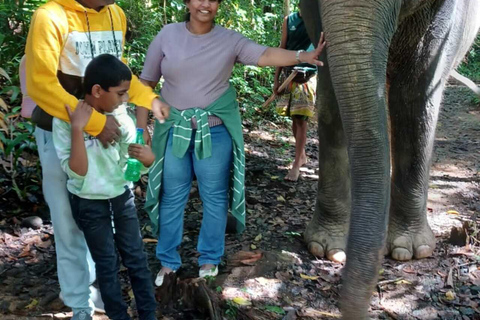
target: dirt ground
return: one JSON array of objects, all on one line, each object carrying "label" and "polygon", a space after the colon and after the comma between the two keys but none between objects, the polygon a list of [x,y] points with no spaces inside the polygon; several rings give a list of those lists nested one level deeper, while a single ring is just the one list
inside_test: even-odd
[{"label": "dirt ground", "polygon": [[[266,123],[258,129],[244,122],[247,163],[247,230],[241,235],[227,234],[225,263],[221,265],[219,276],[206,282],[210,297],[220,306],[223,317],[231,319],[332,319],[341,317],[337,307],[342,265],[315,258],[308,253],[302,239],[302,233],[314,210],[318,176],[317,172],[318,144],[315,125],[310,126],[307,147],[309,162],[302,171],[300,180],[295,183],[282,180],[293,157],[293,140],[287,127]],[[428,206],[428,218],[437,238],[437,248],[431,258],[406,263],[385,259],[377,288],[371,303],[371,318],[379,319],[480,319],[480,239],[477,234],[480,209],[480,106],[466,88],[452,86],[447,89],[438,125],[434,157],[431,172]],[[28,319],[69,318],[71,314],[58,297],[59,287],[57,280],[53,232],[45,206],[41,204],[19,203],[13,194],[0,194],[2,204],[0,211],[0,314],[2,319]],[[183,266],[177,275],[179,283],[189,284],[198,272],[196,245],[202,210],[198,192],[193,191],[186,210],[184,236],[181,251]],[[209,319],[208,312],[202,303],[183,301],[166,302],[164,293],[160,291],[159,319]],[[149,227],[144,224],[143,232],[152,272],[158,272],[159,264],[154,255],[155,241],[151,236]],[[39,230],[21,228],[22,218],[39,214],[45,221]],[[123,280],[125,298],[134,310],[134,305],[126,271],[122,268],[120,275]],[[145,185],[141,184],[137,191],[141,208]],[[140,210],[141,222],[147,222],[145,214]],[[96,320],[107,318],[96,314]]]}]

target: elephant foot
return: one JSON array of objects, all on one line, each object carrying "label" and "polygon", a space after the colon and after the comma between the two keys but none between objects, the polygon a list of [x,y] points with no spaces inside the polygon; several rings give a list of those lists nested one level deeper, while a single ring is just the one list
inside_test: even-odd
[{"label": "elephant foot", "polygon": [[308,246],[309,251],[315,256],[321,258],[325,257],[329,260],[336,262],[341,263],[345,262],[346,258],[345,250],[346,246],[346,235],[347,231],[339,232],[332,232],[324,227],[321,227],[313,232],[309,232],[309,227],[305,234],[305,240]]},{"label": "elephant foot", "polygon": [[400,261],[412,260],[412,258],[419,259],[428,257],[432,255],[435,248],[435,237],[426,221],[422,227],[417,230],[401,228],[401,229],[396,226],[389,225],[389,233],[387,241],[387,245],[388,251],[393,259]]}]

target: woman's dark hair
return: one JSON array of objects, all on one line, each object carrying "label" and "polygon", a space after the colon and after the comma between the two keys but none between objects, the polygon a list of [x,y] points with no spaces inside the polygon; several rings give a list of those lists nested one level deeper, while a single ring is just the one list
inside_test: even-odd
[{"label": "woman's dark hair", "polygon": [[103,90],[108,91],[110,87],[115,87],[120,85],[124,81],[131,81],[132,77],[131,71],[124,63],[114,56],[109,54],[103,54],[92,59],[86,68],[83,83],[84,94],[91,94],[92,87],[96,84],[100,85]]},{"label": "woman's dark hair", "polygon": [[[190,12],[186,12],[185,17],[185,21],[190,21]],[[184,0],[185,5],[186,4],[190,2],[190,0]],[[216,1],[220,4],[222,1],[223,0],[218,0]]]}]

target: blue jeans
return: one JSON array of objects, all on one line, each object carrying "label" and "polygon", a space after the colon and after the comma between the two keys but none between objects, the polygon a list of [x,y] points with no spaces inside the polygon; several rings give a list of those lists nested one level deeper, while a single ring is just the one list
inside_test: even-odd
[{"label": "blue jeans", "polygon": [[147,264],[147,257],[145,253],[135,206],[133,193],[126,186],[126,191],[121,195],[111,199],[103,200],[89,200],[70,194],[70,201],[74,218],[80,228],[84,233],[89,248],[96,265],[97,278],[106,313],[111,320],[131,320],[127,312],[127,306],[122,297],[122,291],[118,275],[119,269],[119,259],[117,249],[124,265],[127,269],[135,298],[140,320],[155,320],[156,301],[154,295],[154,289],[150,271]]},{"label": "blue jeans", "polygon": [[57,261],[57,272],[64,303],[73,309],[74,314],[84,309],[88,314],[93,313],[93,303],[90,298],[89,284],[95,280],[95,267],[86,244],[83,232],[78,228],[72,216],[67,188],[66,187],[67,175],[62,169],[53,142],[52,133],[36,127],[35,136],[40,161],[42,168],[42,184],[43,194],[49,208],[55,236],[55,245]]},{"label": "blue jeans", "polygon": [[232,140],[224,124],[210,128],[212,143],[212,156],[201,160],[197,160],[194,153],[195,129],[193,132],[190,146],[183,158],[177,158],[172,153],[173,128],[170,130],[165,155],[159,210],[159,239],[155,254],[163,266],[176,270],[181,266],[181,258],[176,249],[181,245],[183,233],[183,219],[184,211],[189,195],[194,173],[197,178],[200,196],[203,204],[203,217],[197,249],[200,254],[198,265],[211,264],[218,265],[224,253],[225,239],[225,231],[227,218],[229,194],[230,169],[232,165]]}]

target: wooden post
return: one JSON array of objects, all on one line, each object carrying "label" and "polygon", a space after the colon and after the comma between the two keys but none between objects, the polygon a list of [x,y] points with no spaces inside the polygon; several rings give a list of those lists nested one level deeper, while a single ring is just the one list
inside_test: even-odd
[{"label": "wooden post", "polygon": [[[296,70],[294,70],[286,79],[280,86],[278,89],[278,92],[282,92],[290,83],[297,74],[299,72]],[[262,104],[261,108],[264,108],[270,104],[276,98],[276,94],[275,93],[271,93],[273,94]]]}]

